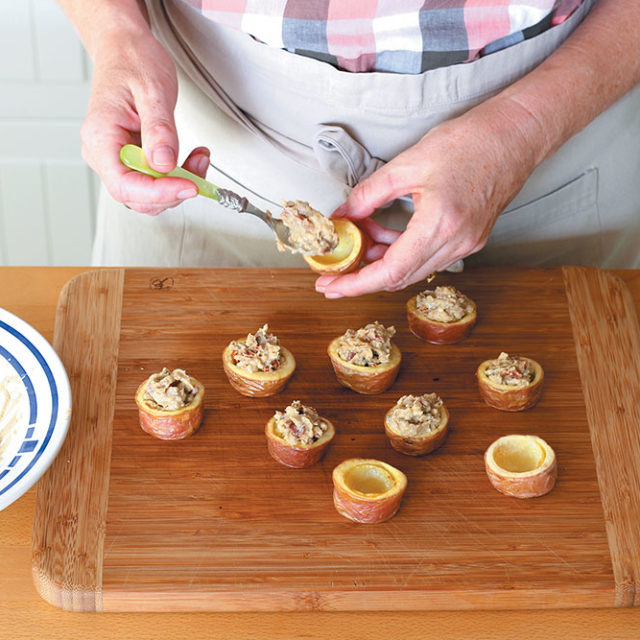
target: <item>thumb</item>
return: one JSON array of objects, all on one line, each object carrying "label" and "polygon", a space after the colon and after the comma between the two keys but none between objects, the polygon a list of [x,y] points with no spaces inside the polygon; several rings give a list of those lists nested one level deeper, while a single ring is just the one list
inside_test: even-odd
[{"label": "thumb", "polygon": [[411,192],[411,188],[404,178],[403,172],[394,166],[392,161],[377,170],[367,178],[356,185],[349,195],[345,203],[340,209],[338,215],[356,219],[360,219],[368,217],[377,209],[397,198]]},{"label": "thumb", "polygon": [[178,140],[173,113],[175,105],[175,99],[165,93],[158,92],[153,95],[149,93],[136,97],[136,103],[140,119],[142,146],[151,167],[157,171],[165,173],[171,171],[176,167],[178,155]]}]

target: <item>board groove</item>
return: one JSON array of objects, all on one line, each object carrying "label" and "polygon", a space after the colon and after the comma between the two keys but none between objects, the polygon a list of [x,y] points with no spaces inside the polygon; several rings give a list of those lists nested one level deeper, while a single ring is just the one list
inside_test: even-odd
[{"label": "board groove", "polygon": [[608,273],[585,268],[564,268],[564,275],[589,423],[616,584],[615,606],[630,606],[640,604],[640,474],[637,467],[640,456],[640,329],[632,298],[622,280]]},{"label": "board groove", "polygon": [[42,597],[50,603],[67,610],[93,611],[102,609],[102,577],[104,540],[106,528],[111,442],[111,427],[115,406],[114,393],[98,393],[100,388],[115,389],[116,381],[121,306],[124,270],[109,270],[80,275],[69,281],[61,292],[57,309],[53,345],[64,364],[71,383],[73,403],[72,415],[67,438],[54,462],[37,486],[33,536],[32,571],[35,584]]}]

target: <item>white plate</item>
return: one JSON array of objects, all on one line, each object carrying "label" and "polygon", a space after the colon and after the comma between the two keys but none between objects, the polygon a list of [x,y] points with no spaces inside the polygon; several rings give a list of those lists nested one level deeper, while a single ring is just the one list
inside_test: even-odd
[{"label": "white plate", "polygon": [[[2,445],[0,451],[0,509],[4,509],[23,494],[43,475],[58,453],[66,436],[71,414],[71,392],[67,374],[58,356],[46,340],[34,329],[24,321],[4,309],[0,309],[0,381],[9,379],[13,389],[11,396],[19,398],[23,412],[23,418]],[[0,402],[0,420],[4,403]]]}]

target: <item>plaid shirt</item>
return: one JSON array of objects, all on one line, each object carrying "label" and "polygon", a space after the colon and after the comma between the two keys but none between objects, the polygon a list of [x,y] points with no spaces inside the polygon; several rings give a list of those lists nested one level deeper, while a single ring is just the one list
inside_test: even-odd
[{"label": "plaid shirt", "polygon": [[431,69],[470,61],[520,42],[564,21],[580,4],[581,0],[184,0],[210,19],[222,25],[240,30],[269,45],[325,61],[345,71],[356,72],[380,71],[402,73],[418,73]]}]

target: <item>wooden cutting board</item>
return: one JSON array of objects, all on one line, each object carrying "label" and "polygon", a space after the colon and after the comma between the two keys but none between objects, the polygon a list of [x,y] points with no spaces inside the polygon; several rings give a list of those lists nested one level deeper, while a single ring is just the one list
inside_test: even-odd
[{"label": "wooden cutting board", "polygon": [[[480,319],[469,339],[455,346],[435,346],[421,342],[408,331],[404,302],[422,288],[419,284],[401,292],[330,301],[313,292],[314,275],[306,270],[233,269],[201,270],[106,270],[85,273],[68,283],[59,300],[54,343],[70,376],[75,404],[66,445],[38,486],[33,545],[33,573],[37,590],[51,603],[69,610],[354,610],[583,607],[629,606],[640,603],[640,328],[625,284],[606,272],[584,267],[518,270],[475,270],[439,276],[435,284],[454,284],[478,303]],[[395,325],[404,363],[394,387],[379,396],[362,396],[338,385],[325,352],[331,338],[375,320]],[[198,434],[178,443],[155,440],[140,429],[133,395],[141,381],[164,366],[184,368],[206,385],[205,419]],[[402,507],[393,520],[377,525],[357,525],[341,517],[333,508],[331,470],[348,457],[375,457],[404,470],[409,482]],[[483,452],[494,439],[508,433],[538,434],[549,442],[559,456],[559,482],[548,496],[524,501],[504,496],[491,487],[484,472]],[[267,324],[297,357],[298,368],[286,391],[265,400],[242,397],[229,386],[221,367],[221,353],[228,342]],[[263,429],[270,416],[296,398],[313,405],[336,425],[337,435],[322,463],[303,471],[282,467],[268,455]],[[439,393],[451,412],[452,432],[443,447],[427,457],[411,458],[392,451],[383,433],[382,417],[402,394]],[[481,402],[473,375],[478,363],[503,351],[533,357],[543,365],[547,382],[542,400],[531,410],[513,414],[492,409]]]}]

